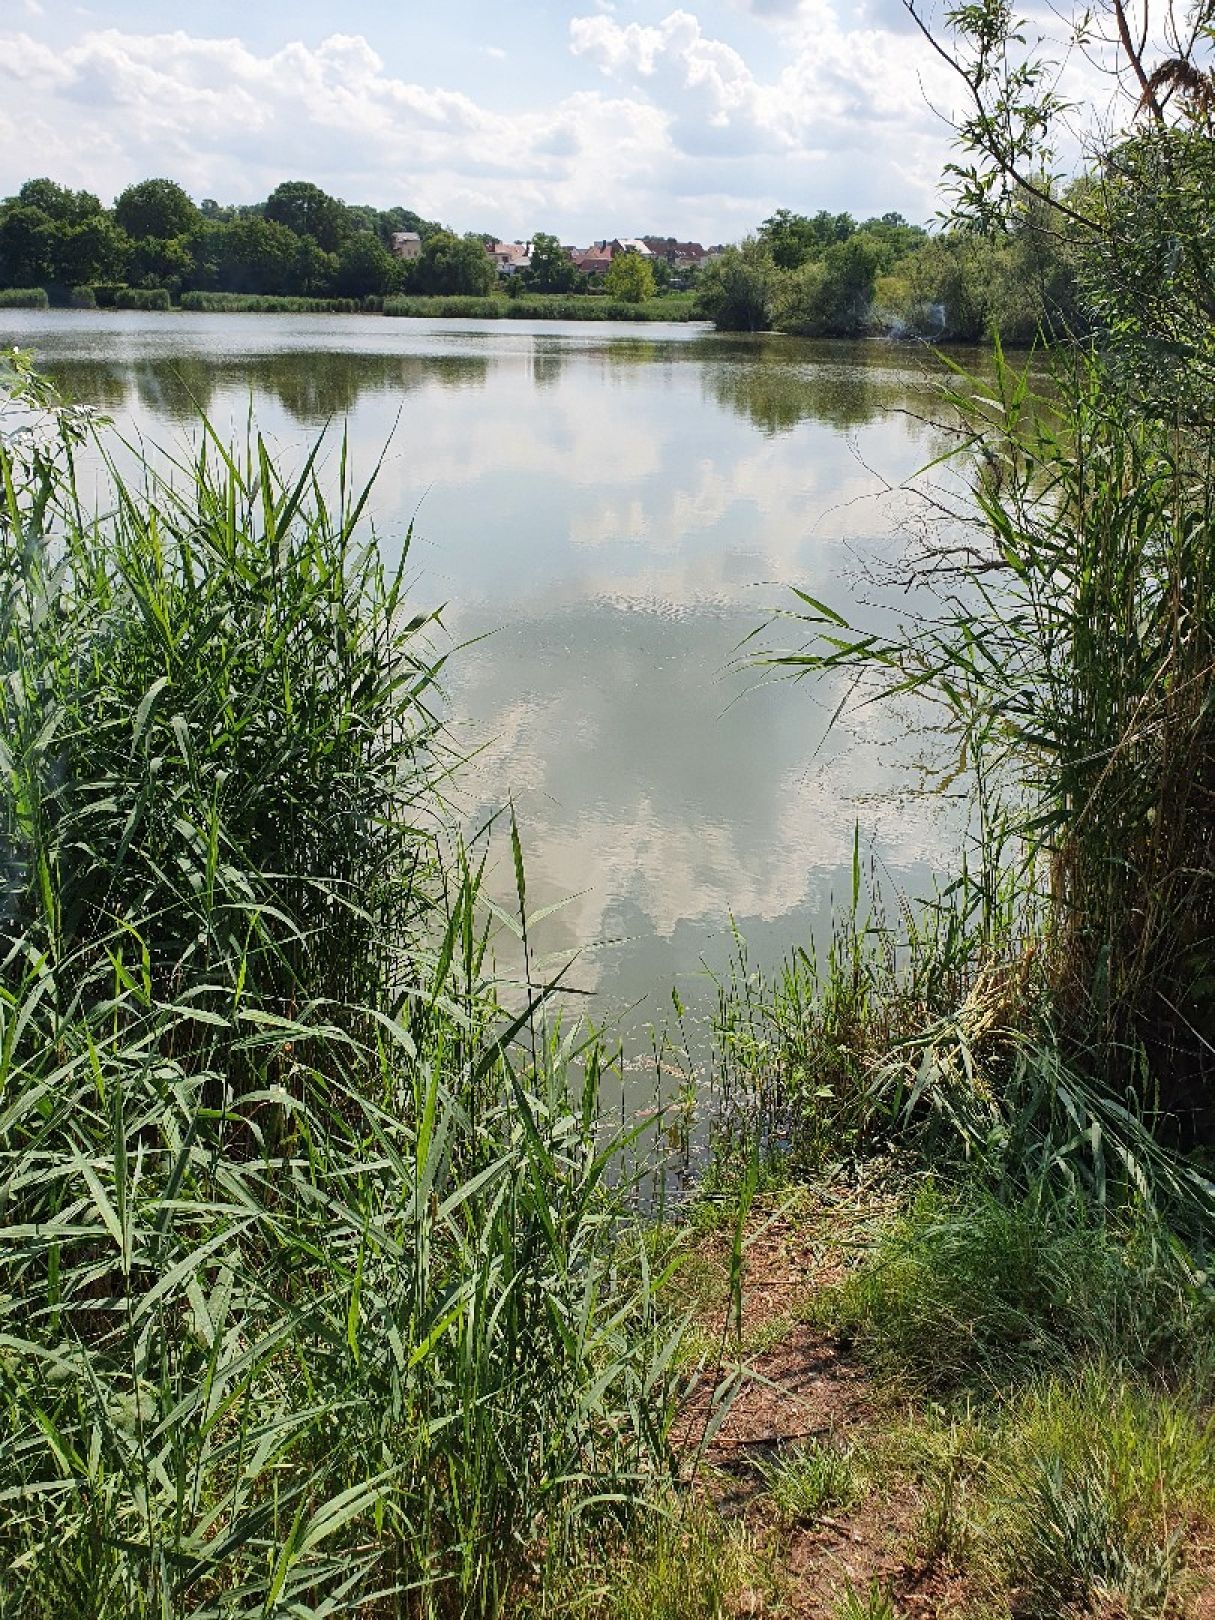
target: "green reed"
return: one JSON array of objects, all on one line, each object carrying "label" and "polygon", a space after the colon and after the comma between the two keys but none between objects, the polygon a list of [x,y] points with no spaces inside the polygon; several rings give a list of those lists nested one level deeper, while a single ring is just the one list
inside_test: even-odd
[{"label": "green reed", "polygon": [[374,296],[366,298],[317,297],[237,293],[210,291],[191,291],[182,294],[180,302],[182,310],[201,312],[240,313],[347,313],[376,312],[382,307],[382,300]]},{"label": "green reed", "polygon": [[386,316],[415,318],[528,319],[595,321],[683,321],[694,319],[694,299],[692,295],[666,295],[635,304],[591,294],[540,294],[524,293],[515,296],[431,295],[394,295],[384,299],[383,311]]},{"label": "green reed", "polygon": [[[763,662],[797,676],[838,670],[859,681],[865,697],[925,700],[973,785],[974,835],[957,879],[916,921],[908,914],[892,926],[853,916],[827,963],[825,992],[806,964],[795,964],[781,994],[806,998],[819,1052],[833,1015],[862,1021],[838,1048],[859,1069],[848,1085],[885,1119],[936,1116],[970,1152],[1023,1155],[1041,1171],[1090,1152],[1094,1191],[1116,1181],[1141,1191],[1154,1170],[1181,1190],[1160,1143],[1209,1143],[1215,1131],[1215,872],[1211,809],[1215,780],[1215,445],[1206,432],[1135,411],[1098,360],[1058,352],[1045,394],[997,355],[994,380],[957,374],[948,401],[963,428],[958,452],[970,460],[976,514],[966,533],[935,534],[917,576],[934,603],[886,633],[857,633],[837,610],[806,596],[790,618],[810,634],[804,645],[763,655]],[[876,1007],[883,1026],[876,1042],[867,1020]]]},{"label": "green reed", "polygon": [[114,290],[112,307],[123,310],[158,312],[168,312],[172,306],[171,294],[164,288],[142,288],[120,287]]},{"label": "green reed", "polygon": [[[288,479],[255,434],[238,454],[202,425],[194,456],[120,476],[105,429],[67,409],[18,360],[0,404],[0,640],[3,644],[0,964],[0,1614],[26,1616],[494,1615],[543,1585],[591,1520],[628,1518],[668,1469],[666,1429],[674,1345],[632,1225],[628,1134],[603,1134],[596,1109],[602,1049],[547,1026],[544,985],[507,1012],[494,985],[483,850],[473,858],[442,833],[441,781],[452,764],[436,714],[435,619],[412,611],[367,532],[368,486],[355,483],[344,447],[327,481],[315,449]],[[86,449],[108,465],[108,505],[85,508],[75,468]]]}]

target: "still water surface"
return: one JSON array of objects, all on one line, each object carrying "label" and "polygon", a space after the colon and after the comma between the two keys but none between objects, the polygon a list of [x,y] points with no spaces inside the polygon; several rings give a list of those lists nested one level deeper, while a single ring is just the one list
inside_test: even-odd
[{"label": "still water surface", "polygon": [[446,604],[442,622],[454,647],[447,686],[462,745],[479,751],[456,785],[459,806],[473,824],[513,796],[524,836],[531,907],[569,902],[539,926],[540,952],[581,951],[571,980],[595,993],[593,1009],[635,1031],[667,1014],[673,984],[693,1009],[713,1004],[710,979],[731,958],[732,920],[760,964],[825,934],[832,902],[850,894],[853,828],[890,882],[916,895],[954,862],[957,832],[937,808],[910,793],[896,714],[873,707],[823,740],[838,688],[769,682],[738,666],[738,645],[788,599],[791,584],[846,609],[863,569],[900,553],[909,504],[901,486],[936,454],[934,362],[917,351],[883,345],[726,338],[695,327],[415,322],[368,318],[0,312],[0,340],[28,348],[74,398],[101,406],[125,429],[170,446],[189,438],[200,406],[220,429],[242,437],[249,409],[288,462],[299,460],[326,424],[347,425],[357,464],[368,473],[383,454],[371,511],[386,555],[396,558],[412,523],[412,590],[419,605]]}]

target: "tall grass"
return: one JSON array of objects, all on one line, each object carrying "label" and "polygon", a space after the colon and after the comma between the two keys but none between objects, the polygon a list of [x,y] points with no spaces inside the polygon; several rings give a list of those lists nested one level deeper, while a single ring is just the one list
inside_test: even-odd
[{"label": "tall grass", "polygon": [[0,308],[22,308],[45,309],[49,307],[49,297],[44,288],[0,288]]},{"label": "tall grass", "polygon": [[1162,1242],[1159,1228],[1143,1218],[1113,1220],[1072,1200],[1034,1194],[999,1198],[972,1185],[952,1193],[930,1184],[886,1231],[865,1264],[818,1299],[815,1309],[823,1321],[853,1340],[876,1368],[920,1392],[944,1399],[962,1392],[980,1399],[992,1391],[1086,1364],[1117,1367],[1123,1373],[1182,1380],[1211,1394],[1210,1331],[1215,1322],[1215,1301],[1208,1283],[1178,1247]]},{"label": "tall grass", "polygon": [[150,289],[144,288],[119,287],[114,290],[112,307],[123,310],[166,312],[172,308],[170,294],[167,289],[161,288]]},{"label": "tall grass", "polygon": [[317,448],[288,480],[256,437],[238,455],[202,424],[195,456],[125,481],[109,462],[109,505],[95,513],[83,506],[75,464],[109,442],[17,363],[0,416],[0,631],[4,646],[0,1031],[0,1611],[18,1617],[502,1614],[546,1582],[590,1519],[626,1522],[668,1467],[665,1431],[674,1343],[658,1320],[643,1245],[630,1263],[628,1139],[601,1133],[595,1104],[602,1050],[543,1022],[544,991],[506,1012],[494,987],[479,857],[446,848],[436,794],[449,761],[435,714],[434,620],[407,607],[399,573],[386,574],[366,528],[368,488],[354,484],[344,449],[328,489]]},{"label": "tall grass", "polygon": [[191,311],[234,313],[360,313],[380,306],[381,300],[375,299],[249,294],[208,291],[184,292],[180,301],[181,309]]},{"label": "tall grass", "polygon": [[521,319],[600,321],[682,321],[694,318],[692,295],[669,295],[634,304],[595,295],[561,294],[547,295],[524,294],[517,296],[390,296],[384,300],[384,313],[389,316],[418,318]]},{"label": "tall grass", "polygon": [[977,846],[952,894],[951,955],[961,939],[971,956],[956,1012],[935,1013],[884,1073],[901,1101],[947,1114],[973,1149],[990,1136],[1055,1150],[1068,1139],[1107,1147],[1096,1167],[1141,1188],[1154,1137],[1186,1145],[1215,1139],[1215,817],[1215,616],[1211,595],[1215,550],[1215,444],[1205,432],[1136,413],[1099,360],[1060,354],[1045,396],[998,358],[995,385],[958,375],[951,402],[968,425],[962,448],[972,459],[977,521],[962,545],[933,546],[920,578],[937,589],[936,611],[900,623],[891,635],[857,634],[836,610],[808,598],[793,617],[810,633],[805,646],[771,652],[766,661],[792,674],[842,670],[867,680],[870,696],[916,695],[931,702],[974,780]]}]

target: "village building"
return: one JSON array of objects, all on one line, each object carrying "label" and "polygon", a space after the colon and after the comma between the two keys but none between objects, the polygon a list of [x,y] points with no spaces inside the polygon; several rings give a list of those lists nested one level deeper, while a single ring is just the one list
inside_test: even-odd
[{"label": "village building", "polygon": [[499,275],[510,277],[530,267],[531,259],[531,243],[494,241],[486,244],[486,253],[495,262]]},{"label": "village building", "polygon": [[648,237],[643,239],[651,254],[665,260],[672,268],[685,269],[697,268],[705,262],[709,255],[706,249],[698,242],[683,241],[673,238]]},{"label": "village building", "polygon": [[613,252],[613,246],[605,241],[584,249],[575,249],[571,256],[576,267],[585,275],[605,274],[611,263]]},{"label": "village building", "polygon": [[393,255],[402,260],[414,260],[421,256],[422,242],[420,235],[416,232],[410,231],[397,231],[392,234],[390,246]]}]

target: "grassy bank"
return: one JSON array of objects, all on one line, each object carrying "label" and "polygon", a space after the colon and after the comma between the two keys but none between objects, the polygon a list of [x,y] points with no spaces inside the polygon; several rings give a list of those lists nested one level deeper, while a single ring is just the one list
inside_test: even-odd
[{"label": "grassy bank", "polygon": [[[927,1615],[993,1620],[1202,1615],[1215,1585],[1215,1363],[1211,1351],[1215,1304],[1209,1287],[1149,1216],[1102,1217],[1046,1198],[994,1197],[974,1181],[950,1185],[887,1165],[753,1196],[738,1236],[734,1200],[702,1202],[679,1238],[688,1258],[675,1286],[697,1321],[699,1349],[737,1382],[733,1404],[697,1464],[699,1518],[672,1590],[721,1592],[719,1613],[871,1620]],[[694,1453],[711,1405],[703,1401],[675,1437]],[[714,1577],[700,1574],[707,1545]]]},{"label": "grassy bank", "polygon": [[851,903],[825,953],[797,952],[777,976],[755,974],[744,955],[717,1019],[724,1099],[701,1203],[686,1231],[703,1350],[718,1342],[743,1391],[717,1446],[708,1504],[727,1523],[744,1477],[748,1536],[787,1577],[776,1602],[794,1615],[1132,1616],[1205,1615],[1215,1588],[1215,1451],[1213,1092],[1215,945],[1210,795],[1215,776],[1215,677],[1209,592],[1215,558],[1213,443],[1209,425],[1139,406],[1100,360],[1059,354],[1047,393],[1033,395],[1030,375],[998,364],[995,385],[957,373],[949,399],[974,497],[973,520],[928,528],[898,581],[919,586],[917,608],[896,607],[884,636],[854,630],[841,608],[802,595],[781,625],[795,634],[758,660],[798,678],[844,671],[856,701],[910,704],[940,745],[943,780],[969,780],[974,810],[956,877],[923,906],[870,902],[858,836]]},{"label": "grassy bank", "polygon": [[525,294],[515,297],[444,297],[402,296],[385,298],[384,313],[392,317],[601,321],[685,321],[694,319],[694,297],[690,294],[672,294],[633,304],[598,296],[573,294],[546,295]]},{"label": "grassy bank", "polygon": [[[195,291],[181,294],[179,307],[184,311],[215,313],[316,313],[339,314],[379,313],[402,318],[567,320],[576,321],[687,321],[696,318],[692,294],[671,294],[634,304],[593,295],[524,295],[516,297],[402,296],[352,298],[304,297]],[[105,287],[75,289],[70,306],[166,311],[174,307],[167,290]],[[41,289],[0,291],[0,306],[49,308],[48,296]]]},{"label": "grassy bank", "polygon": [[[0,525],[3,900],[0,917],[0,1612],[20,1618],[309,1614],[713,1620],[729,1615],[1034,1617],[1199,1615],[1215,1570],[1211,1125],[1212,450],[1201,427],[1136,414],[1096,364],[1058,371],[1044,399],[1015,371],[954,384],[977,518],[951,545],[937,611],[899,617],[879,642],[827,603],[796,598],[795,644],[759,655],[766,667],[799,675],[844,669],[866,700],[927,700],[951,762],[964,757],[975,794],[973,835],[950,887],[889,919],[869,903],[858,838],[851,903],[830,950],[723,988],[716,1032],[724,1095],[703,1183],[677,1223],[636,1218],[637,1139],[598,1118],[603,1042],[558,1023],[530,966],[521,992],[496,981],[492,931],[509,927],[529,962],[522,835],[510,818],[465,849],[446,827],[442,798],[452,768],[432,622],[383,567],[343,451],[326,481],[317,449],[288,477],[257,439],[231,450],[201,424],[195,451],[163,477],[151,465],[89,512],[72,473],[82,445],[106,458],[104,429],[61,406],[18,361],[6,376]],[[489,905],[481,886],[489,837],[502,837],[516,874],[518,920]],[[938,533],[910,566],[926,588],[943,567]]]}]

